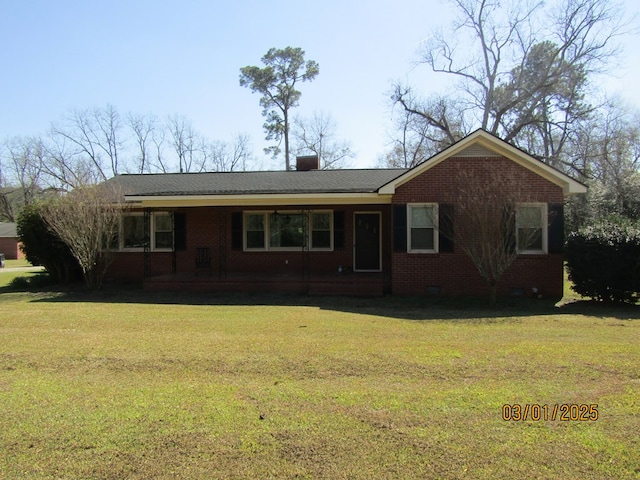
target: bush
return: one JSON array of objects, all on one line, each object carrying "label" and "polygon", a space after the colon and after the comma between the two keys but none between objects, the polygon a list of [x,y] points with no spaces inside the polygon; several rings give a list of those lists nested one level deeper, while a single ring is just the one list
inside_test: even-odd
[{"label": "bush", "polygon": [[621,220],[608,220],[569,234],[566,245],[566,249],[569,277],[574,283],[573,289],[581,295],[607,302],[622,302],[635,303],[640,296],[640,226]]},{"label": "bush", "polygon": [[80,278],[81,271],[77,261],[73,256],[68,246],[57,237],[48,227],[42,215],[43,207],[39,204],[32,204],[23,208],[17,219],[17,231],[22,243],[22,250],[27,260],[33,265],[42,265],[56,282],[68,282]]}]

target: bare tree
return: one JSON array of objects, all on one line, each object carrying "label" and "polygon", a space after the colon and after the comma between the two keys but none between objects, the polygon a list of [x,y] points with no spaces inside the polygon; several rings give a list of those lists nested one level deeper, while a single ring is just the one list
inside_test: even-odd
[{"label": "bare tree", "polygon": [[67,191],[76,187],[89,184],[94,184],[104,181],[104,172],[97,168],[93,160],[82,152],[77,149],[77,145],[65,136],[52,133],[45,145],[47,161],[43,163],[43,172],[47,186],[53,190],[58,191]]},{"label": "bare tree", "polygon": [[616,7],[605,0],[560,0],[546,10],[544,4],[515,1],[502,3],[491,0],[451,0],[458,15],[450,30],[435,32],[425,44],[419,60],[434,72],[455,82],[456,108],[450,108],[450,101],[437,96],[425,101],[418,98],[412,88],[396,84],[392,98],[407,111],[426,123],[431,140],[450,144],[477,128],[485,129],[551,163],[561,164],[563,150],[577,123],[589,117],[594,108],[585,100],[593,75],[601,72],[617,53],[614,43],[618,35],[624,33],[625,25]]},{"label": "bare tree", "polygon": [[227,171],[246,171],[253,161],[251,150],[251,138],[248,134],[238,133],[233,138],[231,144],[231,155],[230,157],[231,161]]},{"label": "bare tree", "polygon": [[151,171],[164,173],[168,173],[170,169],[165,153],[165,146],[167,142],[166,138],[167,132],[163,125],[158,125],[158,127],[153,129],[150,140],[152,153],[150,156],[150,161]]},{"label": "bare tree", "polygon": [[137,147],[137,155],[135,155],[135,171],[139,173],[150,172],[152,166],[150,149],[153,142],[154,136],[158,127],[158,123],[156,117],[130,113],[127,117],[127,123],[132,132],[135,143]]},{"label": "bare tree", "polygon": [[120,173],[120,151],[123,147],[122,134],[122,126],[119,114],[113,106],[109,105],[103,109],[72,110],[60,123],[52,124],[51,135],[57,147],[53,150],[57,153],[58,161],[64,161],[67,169],[76,169],[68,162],[75,162],[85,170],[90,167],[95,172],[92,176],[105,180],[109,177]]},{"label": "bare tree", "polygon": [[575,230],[590,222],[602,220],[613,215],[623,216],[635,220],[640,220],[640,118],[638,114],[634,114],[614,100],[600,109],[600,115],[585,122],[570,140],[570,149],[571,155],[567,155],[567,161],[573,165],[574,170],[580,172],[590,188],[587,195],[571,199],[569,203],[569,212],[570,224]]},{"label": "bare tree", "polygon": [[207,166],[213,171],[223,172],[244,171],[251,160],[250,147],[250,137],[245,134],[237,134],[234,138],[231,143],[220,141],[211,142],[208,146],[208,161]]},{"label": "bare tree", "polygon": [[15,222],[16,215],[15,215],[11,198],[11,194],[13,193],[13,189],[9,184],[3,163],[3,156],[0,154],[0,221]]},{"label": "bare tree", "polygon": [[40,190],[40,179],[43,170],[43,166],[46,161],[46,150],[42,140],[36,137],[21,138],[17,137],[7,142],[7,147],[13,173],[13,177],[20,189],[22,196],[22,204],[27,205],[31,204],[35,200],[37,195]]},{"label": "bare tree", "polygon": [[24,206],[32,204],[42,191],[41,180],[44,165],[46,161],[45,154],[45,148],[41,139],[36,137],[13,137],[5,142],[3,165],[0,168],[0,214],[10,221],[15,221],[20,209]]},{"label": "bare tree", "polygon": [[345,168],[349,159],[355,156],[348,141],[337,139],[337,125],[332,116],[324,112],[315,111],[311,117],[307,118],[295,117],[292,132],[294,143],[293,151],[298,155],[309,154],[317,155],[320,161],[320,169],[330,169]]},{"label": "bare tree", "polygon": [[108,247],[114,243],[123,211],[121,196],[110,184],[81,186],[57,198],[46,205],[43,214],[45,221],[61,240],[66,243],[81,267],[86,285],[91,289],[100,288],[108,268],[113,259],[111,251]]},{"label": "bare tree", "polygon": [[194,129],[192,124],[186,117],[178,115],[174,115],[169,118],[168,130],[171,136],[171,142],[176,155],[178,159],[179,168],[179,172],[184,173],[204,171],[206,162],[206,142]]},{"label": "bare tree", "polygon": [[489,176],[477,169],[465,169],[458,172],[452,184],[456,187],[450,194],[454,209],[447,214],[443,213],[441,233],[453,241],[456,246],[468,256],[489,288],[489,298],[492,305],[496,303],[498,282],[516,259],[521,249],[525,249],[543,233],[534,228],[519,230],[516,245],[516,236],[518,204],[532,201],[532,197],[522,192],[523,179],[511,171],[494,170]]},{"label": "bare tree", "polygon": [[[394,124],[396,135],[392,135],[391,148],[381,163],[385,166],[392,167],[411,168],[421,163],[464,136],[464,119],[460,113],[464,110],[452,100],[443,98],[435,98],[431,100],[430,105],[425,111],[412,109],[413,101],[409,90],[402,94],[398,93],[402,86],[396,86],[397,91],[391,97],[401,108],[394,112]],[[443,137],[440,128],[450,133]],[[450,126],[449,121],[454,121],[456,126]],[[459,112],[457,116],[449,112]]]}]

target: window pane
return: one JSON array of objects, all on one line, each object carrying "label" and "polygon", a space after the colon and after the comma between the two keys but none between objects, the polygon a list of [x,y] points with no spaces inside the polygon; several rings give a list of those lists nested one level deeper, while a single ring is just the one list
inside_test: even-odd
[{"label": "window pane", "polygon": [[173,248],[173,234],[170,230],[169,232],[155,232],[155,248],[162,249],[168,249]]},{"label": "window pane", "polygon": [[429,206],[423,206],[419,207],[415,206],[411,206],[411,227],[434,227],[434,216],[433,207]]},{"label": "window pane", "polygon": [[125,216],[123,219],[123,225],[124,247],[127,248],[143,248],[145,239],[144,230],[144,217],[139,215],[137,216]]},{"label": "window pane", "polygon": [[330,239],[331,241],[331,235],[330,231],[313,231],[312,234],[312,248],[330,248],[331,246]]},{"label": "window pane", "polygon": [[434,228],[411,228],[411,250],[434,250]]},{"label": "window pane", "polygon": [[270,229],[270,247],[282,247],[286,248],[301,247],[304,245],[304,216],[301,214],[271,214],[269,227]]},{"label": "window pane", "polygon": [[542,206],[524,206],[518,208],[517,212],[518,220],[518,226],[522,228],[542,228]]},{"label": "window pane", "polygon": [[542,231],[540,228],[518,228],[518,249],[522,251],[523,250],[533,250],[542,251],[543,248]]},{"label": "window pane", "polygon": [[155,228],[156,231],[172,231],[172,225],[171,216],[168,214],[154,214]]},{"label": "window pane", "polygon": [[264,215],[260,214],[252,214],[247,215],[246,219],[247,231],[255,231],[257,230],[264,231]]},{"label": "window pane", "polygon": [[264,234],[264,214],[250,214],[246,216],[246,248],[253,248],[262,249],[265,247]]},{"label": "window pane", "polygon": [[330,213],[316,213],[312,215],[312,220],[313,230],[330,230]]},{"label": "window pane", "polygon": [[249,230],[247,233],[247,248],[264,248],[264,232],[256,231],[251,232]]}]

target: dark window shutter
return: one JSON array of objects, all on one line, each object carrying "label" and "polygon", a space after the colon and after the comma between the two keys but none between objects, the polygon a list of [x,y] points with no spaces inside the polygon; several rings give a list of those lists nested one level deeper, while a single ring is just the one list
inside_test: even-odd
[{"label": "dark window shutter", "polygon": [[454,215],[454,206],[449,204],[441,204],[439,207],[438,217],[439,227],[439,252],[444,253],[450,253],[454,251],[454,244],[453,240],[454,236],[454,225],[453,221]]},{"label": "dark window shutter", "polygon": [[334,211],[333,217],[334,235],[334,249],[343,249],[345,241],[345,228],[344,223],[345,215],[344,211]]},{"label": "dark window shutter", "polygon": [[516,253],[516,209],[508,207],[502,211],[502,229],[504,237],[503,238],[503,245],[506,251],[510,253]]},{"label": "dark window shutter", "polygon": [[394,205],[393,210],[393,248],[395,252],[407,252],[407,207],[404,205]]},{"label": "dark window shutter", "polygon": [[187,233],[186,224],[186,213],[176,212],[174,214],[174,235],[175,251],[183,251],[187,249],[186,240]]},{"label": "dark window shutter", "polygon": [[243,246],[243,216],[242,212],[233,212],[231,216],[232,242],[232,249],[237,250],[242,250]]},{"label": "dark window shutter", "polygon": [[548,231],[548,253],[553,254],[560,254],[564,252],[564,208],[563,204],[549,204],[548,209],[549,218]]}]

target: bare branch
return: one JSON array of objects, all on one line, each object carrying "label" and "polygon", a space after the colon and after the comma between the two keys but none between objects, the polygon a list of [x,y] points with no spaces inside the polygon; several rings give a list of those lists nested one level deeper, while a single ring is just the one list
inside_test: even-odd
[{"label": "bare branch", "polygon": [[82,269],[87,287],[92,289],[100,288],[108,267],[112,260],[112,253],[108,247],[113,243],[123,211],[121,200],[122,196],[112,183],[99,185],[81,186],[45,205],[43,214],[46,222],[59,238],[67,244]]}]

